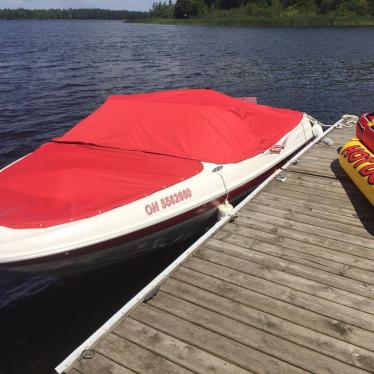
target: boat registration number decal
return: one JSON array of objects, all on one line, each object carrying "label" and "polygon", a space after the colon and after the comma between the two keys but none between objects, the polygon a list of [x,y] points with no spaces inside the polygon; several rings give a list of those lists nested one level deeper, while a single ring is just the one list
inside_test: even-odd
[{"label": "boat registration number decal", "polygon": [[156,213],[160,211],[162,209],[167,209],[167,208],[180,203],[192,197],[192,192],[190,188],[188,188],[166,196],[162,198],[158,201],[155,201],[149,204],[145,205],[145,211],[147,215],[151,215]]}]

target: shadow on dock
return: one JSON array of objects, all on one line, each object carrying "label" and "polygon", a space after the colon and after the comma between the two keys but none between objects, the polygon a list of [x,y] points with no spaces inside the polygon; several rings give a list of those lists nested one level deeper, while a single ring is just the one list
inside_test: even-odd
[{"label": "shadow on dock", "polygon": [[330,165],[331,169],[336,176],[336,178],[341,184],[346,194],[350,200],[353,207],[358,217],[369,234],[374,235],[374,226],[373,211],[373,207],[370,203],[355,185],[348,177],[344,172],[339,163],[338,159],[336,159]]}]

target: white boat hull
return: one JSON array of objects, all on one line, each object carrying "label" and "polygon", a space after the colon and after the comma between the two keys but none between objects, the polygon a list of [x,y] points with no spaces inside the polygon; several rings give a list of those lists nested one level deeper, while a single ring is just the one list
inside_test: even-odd
[{"label": "white boat hull", "polygon": [[310,140],[313,136],[312,125],[305,114],[302,121],[290,132],[279,141],[285,147],[278,153],[267,151],[250,159],[234,164],[225,164],[220,172],[214,172],[218,165],[205,163],[203,171],[191,178],[126,205],[92,217],[73,222],[46,228],[30,229],[13,229],[0,226],[0,269],[39,273],[45,273],[61,275],[86,270],[116,262],[126,258],[192,238],[199,228],[204,227],[203,223],[216,216],[217,206],[225,200],[227,189],[231,200],[249,191],[281,163]]}]

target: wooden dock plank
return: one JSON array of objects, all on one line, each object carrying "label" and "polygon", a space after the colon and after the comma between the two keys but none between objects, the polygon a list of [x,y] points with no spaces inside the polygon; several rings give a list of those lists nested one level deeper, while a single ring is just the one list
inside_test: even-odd
[{"label": "wooden dock plank", "polygon": [[358,269],[347,268],[343,263],[337,269],[331,266],[327,266],[327,260],[325,265],[316,257],[297,251],[293,251],[263,242],[257,242],[250,244],[252,240],[238,236],[231,236],[223,237],[218,241],[210,241],[206,243],[206,247],[211,249],[261,264],[274,267],[297,275],[301,275],[309,279],[319,279],[324,282],[333,283],[339,288],[350,290],[350,292],[363,293],[367,296],[372,297],[372,292],[367,293],[368,290],[371,291],[373,287],[373,280],[370,276],[370,272]]},{"label": "wooden dock plank", "polygon": [[183,266],[189,269],[215,278],[221,281],[225,281],[243,288],[254,291],[273,298],[277,300],[281,300],[296,306],[299,306],[306,309],[341,321],[370,331],[374,331],[373,317],[371,314],[322,298],[317,295],[311,294],[274,282],[270,280],[259,277],[256,273],[254,275],[240,272],[230,268],[200,259],[194,256]]},{"label": "wooden dock plank", "polygon": [[75,368],[77,371],[77,373],[86,374],[101,374],[105,373],[116,374],[135,374],[135,372],[130,370],[127,368],[122,366],[116,362],[104,356],[97,352],[92,358],[88,359],[81,358],[77,363]]},{"label": "wooden dock plank", "polygon": [[346,208],[342,205],[341,207],[334,205],[330,206],[323,201],[312,199],[315,201],[308,201],[305,196],[295,198],[282,194],[283,190],[278,193],[274,192],[270,193],[265,191],[262,191],[261,195],[256,198],[256,201],[267,200],[283,202],[288,204],[293,203],[297,206],[302,206],[306,209],[312,211],[316,211],[327,212],[327,213],[340,216],[347,221],[351,222],[359,226],[363,226],[363,219],[373,221],[373,218],[364,214],[363,212],[352,209]]},{"label": "wooden dock plank", "polygon": [[[261,231],[266,231],[272,234],[277,234],[282,237],[285,237],[303,242],[303,240],[307,243],[317,245],[321,247],[330,248],[336,251],[352,254],[361,257],[373,260],[373,249],[365,247],[365,243],[360,246],[356,246],[352,240],[352,237],[342,234],[342,240],[336,239],[331,238],[326,235],[319,234],[318,229],[320,228],[315,228],[310,224],[310,229],[314,232],[308,234],[307,227],[302,225],[294,225],[294,221],[289,221],[290,227],[281,226],[274,223],[269,223],[269,221],[274,222],[276,219],[269,219],[266,223],[266,219],[249,219],[243,216],[237,220],[236,227],[232,230],[242,231],[247,228],[261,226]],[[298,231],[295,226],[300,226]]]},{"label": "wooden dock plank", "polygon": [[[336,254],[332,250],[330,254],[323,248],[318,252],[318,247],[313,247],[316,251],[313,250],[309,252],[308,249],[301,247],[296,247],[296,250],[290,248],[286,246],[281,246],[272,244],[265,241],[261,241],[250,236],[243,236],[224,231],[222,230],[215,238],[224,242],[247,247],[254,251],[270,255],[302,264],[314,268],[326,271],[335,274],[354,279],[371,284],[374,282],[371,271],[361,269],[355,266],[355,258],[352,259],[348,257],[344,259],[341,253]],[[336,258],[336,261],[330,259]]]},{"label": "wooden dock plank", "polygon": [[337,160],[330,163],[322,162],[324,161],[316,162],[314,160],[302,159],[299,163],[295,165],[291,165],[289,169],[291,171],[295,171],[300,172],[311,175],[316,175],[334,179],[338,178],[344,180],[348,180],[348,176],[345,173],[339,166]]},{"label": "wooden dock plank", "polygon": [[351,233],[347,232],[354,230],[343,230],[340,224],[331,223],[328,228],[322,226],[311,219],[307,220],[299,219],[302,217],[296,217],[292,213],[285,217],[279,215],[271,214],[256,211],[252,209],[250,212],[243,210],[243,214],[239,218],[237,222],[240,224],[243,222],[248,223],[248,219],[250,221],[255,220],[259,222],[268,222],[269,220],[275,225],[307,233],[311,233],[318,236],[334,240],[338,242],[338,245],[345,245],[342,243],[348,243],[356,246],[360,246],[372,250],[374,249],[374,242],[370,236],[371,236],[368,232],[364,237],[357,232]]},{"label": "wooden dock plank", "polygon": [[[303,192],[299,192],[292,190],[288,189],[280,183],[278,184],[272,184],[264,189],[264,192],[271,193],[271,194],[289,197],[294,200],[312,203],[318,206],[327,206],[338,214],[340,213],[350,215],[356,213],[355,202],[352,202],[350,199],[345,201],[343,205],[338,199],[326,197],[322,194],[307,194]],[[366,201],[361,210],[362,217],[366,215],[372,219],[372,216],[367,208],[367,204]],[[362,199],[362,204],[364,201]]]},{"label": "wooden dock plank", "polygon": [[374,315],[374,300],[360,294],[372,295],[363,289],[355,288],[355,293],[335,287],[326,283],[321,283],[319,279],[312,280],[307,278],[274,268],[268,265],[260,264],[254,262],[233,257],[204,247],[197,252],[195,256],[207,261],[231,268],[236,271],[255,275],[289,287],[339,303]]},{"label": "wooden dock plank", "polygon": [[[228,225],[221,230],[222,233],[216,233],[218,240],[221,235],[227,236],[231,234],[239,235],[244,238],[254,239],[263,242],[269,243],[277,246],[280,248],[290,249],[308,253],[325,259],[330,259],[335,262],[335,265],[339,267],[341,263],[344,264],[366,270],[370,272],[374,271],[374,259],[370,258],[368,259],[363,256],[371,256],[371,252],[364,249],[358,248],[354,250],[342,248],[337,249],[327,248],[317,244],[303,242],[299,237],[291,238],[279,235],[277,232],[274,232],[274,226],[270,225],[264,226],[261,230],[256,227],[252,228],[239,226],[240,225]],[[344,268],[348,270],[350,268]]]},{"label": "wooden dock plank", "polygon": [[[269,217],[274,217],[288,221],[296,221],[296,222],[321,228],[322,230],[326,230],[326,219],[310,216],[309,214],[305,214],[298,213],[286,208],[281,209],[276,207],[264,205],[256,201],[249,204],[241,210],[241,215],[248,218],[255,218],[253,212],[265,214]],[[361,227],[352,226],[346,221],[345,223],[333,222],[330,223],[328,230],[332,230],[338,234],[341,233],[345,233],[353,235],[360,238],[364,237],[370,239],[366,242],[372,244],[373,235],[361,226]]]},{"label": "wooden dock plank", "polygon": [[335,131],[329,136],[334,142],[335,143],[331,146],[328,147],[332,148],[334,147],[338,148],[342,147],[347,141],[354,137],[355,137],[355,132],[348,128],[348,130],[344,128],[343,129],[339,129],[339,131]]},{"label": "wooden dock plank", "polygon": [[69,374],[108,373],[116,374],[139,373],[302,373],[374,373],[374,220],[373,209],[339,166],[338,149],[355,134],[353,128],[334,129],[328,136],[334,141],[330,146],[323,141],[313,146],[299,161],[282,172],[283,182],[274,180],[243,208],[239,218],[223,227],[208,240],[164,282],[156,296],[134,308],[91,348],[95,353],[91,359],[80,358],[71,366]]},{"label": "wooden dock plank", "polygon": [[[257,229],[260,231],[265,231],[278,236],[278,238],[286,238],[293,239],[300,242],[299,245],[304,243],[332,249],[338,252],[346,253],[371,260],[374,260],[374,251],[371,249],[359,246],[334,239],[330,239],[316,234],[309,233],[305,231],[294,230],[291,228],[279,226],[268,222],[247,219],[243,217],[229,228],[234,232],[245,232],[247,228]],[[280,241],[282,239],[276,239]]]},{"label": "wooden dock plank", "polygon": [[314,157],[319,159],[317,160],[325,160],[328,162],[330,162],[338,158],[338,150],[341,147],[336,144],[330,147],[326,147],[326,146],[321,144],[317,144],[307,153],[302,157]]},{"label": "wooden dock plank", "polygon": [[357,294],[366,293],[361,290],[366,291],[367,286],[364,282],[355,281],[351,279],[347,279],[339,275],[334,274],[291,261],[274,256],[254,251],[238,245],[212,240],[205,244],[207,245],[201,250],[211,256],[216,254],[210,250],[215,251],[236,259],[240,259],[253,262],[257,264],[280,270],[287,273],[295,275],[317,282]]},{"label": "wooden dock plank", "polygon": [[[325,355],[349,364],[354,365],[369,370],[374,370],[374,352],[356,346],[335,338],[320,333],[271,314],[243,304],[242,302],[235,302],[225,297],[227,292],[222,292],[222,295],[211,293],[198,287],[192,286],[176,280],[168,280],[164,285],[162,289],[169,294],[163,294],[151,303],[163,309],[167,303],[169,312],[173,312],[177,309],[183,310],[178,314],[184,318],[191,318],[192,312],[188,309],[188,305],[192,303],[208,310],[225,316],[234,320],[245,324],[246,328],[250,327],[267,332],[285,340],[280,343],[288,341],[309,349],[319,353],[323,356],[316,354],[316,358],[325,368],[331,361]],[[314,371],[319,368],[306,367],[297,362],[292,362],[293,358],[290,358],[290,362],[309,370]],[[294,352],[301,360],[304,354],[309,355],[308,351],[303,350]],[[255,344],[256,334],[250,333],[252,340],[251,344]],[[271,348],[265,347],[267,353],[271,354]],[[356,360],[357,355],[364,359],[359,362]],[[277,339],[271,339],[276,343],[280,344]],[[373,334],[371,334],[369,342],[373,339]],[[210,313],[203,310],[202,308],[201,313]],[[280,354],[278,346],[276,354]],[[211,321],[217,318],[210,318]],[[261,337],[265,336],[261,332]],[[352,356],[354,352],[356,356]],[[184,302],[180,301],[182,298]]]},{"label": "wooden dock plank", "polygon": [[129,317],[126,320],[119,323],[113,331],[119,336],[143,347],[152,352],[157,354],[174,363],[192,371],[198,373],[212,373],[217,374],[230,372],[231,373],[244,374],[249,372],[233,364],[185,342],[175,338],[168,334],[164,333],[145,324],[137,321]]},{"label": "wooden dock plank", "polygon": [[[331,203],[338,201],[342,204],[342,203],[351,205],[352,199],[352,193],[348,196],[346,192],[342,186],[338,187],[330,186],[331,190],[333,187],[333,191],[326,191],[325,189],[321,189],[317,183],[314,187],[302,185],[296,183],[292,183],[292,179],[289,181],[288,176],[292,173],[288,173],[286,182],[284,183],[273,184],[273,185],[268,187],[268,190],[272,191],[270,190],[273,188],[281,190],[285,189],[289,191],[299,192],[307,196],[313,195],[319,196],[323,195],[324,199],[329,199]],[[356,200],[360,197],[361,203],[365,202],[365,198],[356,191]],[[365,208],[365,207],[362,208],[368,211],[370,210]]]},{"label": "wooden dock plank", "polygon": [[149,325],[160,331],[166,331],[174,337],[182,340],[200,349],[204,350],[238,366],[250,371],[262,371],[263,363],[266,361],[271,369],[278,372],[286,373],[290,372],[297,373],[303,372],[294,367],[263,353],[249,347],[237,341],[216,333],[200,323],[190,323],[191,319],[186,320],[178,311],[178,305],[176,302],[171,309],[167,307],[170,296],[161,292],[157,298],[148,302],[149,305],[143,305],[135,310],[131,315],[132,318]]},{"label": "wooden dock plank", "polygon": [[[207,291],[218,296],[222,296],[235,302],[230,307],[236,308],[238,303],[262,311],[267,314],[276,316],[324,334],[353,344],[374,351],[374,332],[363,329],[341,321],[337,318],[332,318],[290,303],[286,301],[280,300],[253,290],[250,290],[196,271],[183,267],[163,286],[163,290],[167,292],[173,279],[181,282],[181,284],[194,286]],[[180,297],[186,297],[178,295]]]},{"label": "wooden dock plank", "polygon": [[297,186],[304,187],[315,190],[325,193],[331,193],[335,194],[336,198],[346,199],[347,197],[346,193],[349,191],[350,195],[361,196],[359,190],[354,186],[349,183],[342,184],[340,180],[336,179],[336,180],[329,178],[324,178],[312,177],[309,175],[297,173],[288,172],[284,173],[287,177],[287,184],[291,184]]},{"label": "wooden dock plank", "polygon": [[[175,297],[169,296],[162,294],[154,300],[153,304],[155,304],[160,300],[160,304],[157,304],[160,308],[164,308],[193,323],[198,323],[217,333],[236,340],[255,349],[271,355],[307,371],[320,372],[324,367],[324,370],[331,370],[334,368],[341,373],[349,373],[360,372],[362,371],[344,363],[311,350],[307,349],[300,345],[274,335],[275,329],[279,329],[283,331],[283,335],[288,338],[289,332],[279,327],[280,319],[275,324],[275,316],[272,320],[268,315],[266,319],[256,318],[257,328],[239,321],[231,316],[228,317],[222,314],[211,310],[215,306],[211,304],[208,309],[201,307],[201,290],[195,289],[190,295],[194,302],[185,301]],[[273,333],[269,333],[263,329],[266,325],[268,329],[273,329]],[[213,300],[223,302],[222,299],[213,298]]]},{"label": "wooden dock plank", "polygon": [[120,364],[125,365],[136,373],[143,372],[163,373],[186,374],[190,374],[192,372],[166,359],[127,340],[120,337],[113,333],[109,333],[104,339],[100,341],[96,347],[96,351],[103,355]]},{"label": "wooden dock plank", "polygon": [[318,159],[319,160],[325,160],[329,162],[333,161],[338,158],[339,152],[341,148],[341,142],[339,141],[331,146],[327,146],[322,143],[317,144],[307,153],[303,156],[303,160],[305,156],[306,157],[314,157]]},{"label": "wooden dock plank", "polygon": [[[287,197],[281,196],[263,192],[261,195],[256,198],[255,202],[260,205],[281,209],[286,209],[287,211],[299,213],[307,215],[310,217],[321,218],[330,222],[338,222],[363,229],[362,221],[354,211],[348,215],[341,214],[334,209],[330,209],[326,206],[313,204],[299,201],[295,201]],[[372,226],[374,226],[372,222],[368,222]]]},{"label": "wooden dock plank", "polygon": [[343,252],[341,249],[337,250],[321,246],[316,244],[304,243],[296,238],[288,238],[275,233],[271,225],[264,228],[264,230],[253,229],[236,225],[228,225],[215,235],[215,238],[219,239],[237,235],[244,241],[248,239],[249,243],[254,241],[264,243],[268,243],[279,248],[279,250],[288,250],[300,252],[312,255],[329,261],[324,262],[325,265],[335,267],[341,269],[343,263],[343,269],[349,270],[346,265],[366,270],[371,274],[374,269],[374,260],[361,257],[364,255],[370,255],[371,252],[361,251],[356,251],[348,250]]}]

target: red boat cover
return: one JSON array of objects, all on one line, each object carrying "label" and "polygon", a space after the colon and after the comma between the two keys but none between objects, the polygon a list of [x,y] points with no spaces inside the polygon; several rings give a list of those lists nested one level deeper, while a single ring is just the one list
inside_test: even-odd
[{"label": "red boat cover", "polygon": [[158,155],[149,155],[138,152],[126,152],[118,150],[72,145],[48,143],[17,163],[6,169],[0,173],[0,225],[12,228],[31,228],[46,227],[86,218],[140,199],[164,188],[177,183],[198,173],[202,170],[202,166],[199,162]]},{"label": "red boat cover", "polygon": [[156,93],[134,95],[112,96],[101,107],[56,141],[89,144],[126,150],[133,150],[173,156],[218,164],[225,163],[235,163],[259,154],[272,146],[302,120],[302,113],[284,109],[277,109],[266,106],[247,103],[212,90],[175,90]]},{"label": "red boat cover", "polygon": [[157,93],[109,97],[103,106],[61,137],[45,145],[0,173],[0,225],[13,228],[32,228],[52,226],[89,217],[132,202],[191,177],[202,170],[201,160],[220,164],[238,162],[258,154],[271,147],[302,120],[302,114],[294,111],[247,103],[210,90],[176,90]]}]

